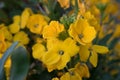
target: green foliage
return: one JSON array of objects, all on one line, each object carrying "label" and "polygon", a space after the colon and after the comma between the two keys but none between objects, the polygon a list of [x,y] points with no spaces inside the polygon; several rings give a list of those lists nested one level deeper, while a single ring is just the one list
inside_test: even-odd
[{"label": "green foliage", "polygon": [[18,47],[18,48],[14,50],[12,55],[11,56],[12,63],[11,70],[10,75],[11,73],[10,77],[10,80],[24,80],[26,77],[28,72],[29,66],[29,58],[28,53],[25,48],[22,47]]},{"label": "green foliage", "polygon": [[10,55],[11,53],[12,55],[13,50],[14,50],[18,43],[19,42],[14,42],[10,48],[5,52],[3,56],[0,60],[0,74],[2,74],[4,66],[4,64],[7,59]]}]

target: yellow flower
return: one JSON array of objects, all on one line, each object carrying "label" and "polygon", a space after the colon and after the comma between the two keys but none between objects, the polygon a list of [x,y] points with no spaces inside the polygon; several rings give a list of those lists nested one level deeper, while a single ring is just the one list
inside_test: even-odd
[{"label": "yellow flower", "polygon": [[46,50],[44,46],[40,43],[35,43],[37,44],[33,45],[32,50],[32,54],[34,58],[42,61],[43,56],[46,54],[46,52],[45,54]]},{"label": "yellow flower", "polygon": [[69,69],[67,73],[66,73],[60,77],[60,80],[82,80],[82,76],[83,77],[89,78],[90,76],[90,75],[87,65],[83,63],[77,63],[74,68]]},{"label": "yellow flower", "polygon": [[108,14],[112,14],[113,15],[118,14],[119,6],[120,5],[116,2],[115,1],[111,1],[107,6],[105,10],[105,13]]},{"label": "yellow flower", "polygon": [[47,20],[46,22],[45,17],[39,14],[35,14],[31,16],[30,15],[27,25],[28,29],[33,33],[40,34],[42,34],[43,28],[46,24],[47,26]]},{"label": "yellow flower", "polygon": [[25,32],[21,31],[17,33],[16,33],[13,38],[13,41],[18,41],[22,44],[25,45],[29,43],[29,39],[27,34]]},{"label": "yellow flower", "polygon": [[90,77],[90,73],[88,68],[86,64],[84,63],[77,63],[75,66],[75,71],[82,77],[90,78],[88,77]]},{"label": "yellow flower", "polygon": [[79,73],[76,72],[74,68],[73,68],[69,70],[70,71],[64,74],[64,75],[60,77],[60,80],[82,80],[82,78],[79,74]]},{"label": "yellow flower", "polygon": [[82,45],[81,44],[79,53],[80,57],[81,61],[82,61],[86,62],[88,59],[88,57],[90,61],[93,66],[96,67],[97,66],[98,58],[98,54],[97,53],[101,54],[105,54],[109,51],[107,47],[98,45],[94,45],[90,46],[92,45],[88,45],[84,46]]},{"label": "yellow flower", "polygon": [[0,53],[5,51],[7,46],[6,46],[4,34],[1,32],[0,33]]},{"label": "yellow flower", "polygon": [[108,45],[114,38],[116,38],[120,37],[120,24],[118,24],[117,23],[116,28],[113,34],[107,42]]},{"label": "yellow flower", "polygon": [[52,78],[52,80],[59,80],[59,78],[55,77],[56,78]]},{"label": "yellow flower", "polygon": [[21,28],[24,29],[26,27],[28,19],[29,19],[30,15],[31,13],[32,15],[32,10],[29,8],[25,8],[21,15]]},{"label": "yellow flower", "polygon": [[17,15],[13,17],[13,23],[16,23],[20,25],[20,17],[21,16]]},{"label": "yellow flower", "polygon": [[43,63],[45,63],[47,65],[48,69],[48,70],[53,69],[59,69],[57,70],[63,69],[70,60],[70,58],[78,53],[79,48],[80,47],[76,46],[76,42],[70,38],[68,38],[64,41],[58,41],[58,43],[51,43],[52,47],[53,48],[48,49],[50,48],[46,49],[48,50],[44,56],[43,57]]},{"label": "yellow flower", "polygon": [[20,25],[17,23],[12,23],[14,24],[10,24],[9,27],[9,31],[14,34],[18,32],[19,32],[20,28]]},{"label": "yellow flower", "polygon": [[69,33],[72,38],[73,36],[73,40],[74,39],[80,43],[80,44],[84,45],[88,43],[91,43],[94,38],[96,37],[96,32],[93,26],[90,26],[88,22],[86,22],[88,21],[84,19],[80,19],[78,20],[74,23],[71,24],[69,29]]},{"label": "yellow flower", "polygon": [[61,7],[67,9],[65,8],[69,8],[70,4],[70,0],[58,0],[59,3]]},{"label": "yellow flower", "polygon": [[1,24],[0,27],[0,32],[3,32],[5,39],[9,41],[12,41],[12,34],[9,32],[8,27],[3,24]]},{"label": "yellow flower", "polygon": [[20,16],[16,15],[18,16],[14,16],[13,19],[14,22],[13,23],[9,25],[9,31],[14,34],[18,32],[19,32],[20,28]]},{"label": "yellow flower", "polygon": [[82,16],[85,18],[83,19],[87,19],[88,23],[95,28],[95,30],[99,31],[100,27],[100,26],[97,20],[93,14],[89,11],[85,12]]},{"label": "yellow flower", "polygon": [[[5,72],[6,74],[7,80],[9,80],[10,74],[11,61],[10,56],[6,61],[4,65]],[[2,58],[3,54],[0,53],[0,60]]]},{"label": "yellow flower", "polygon": [[45,26],[43,30],[43,36],[46,40],[46,37],[48,39],[49,38],[58,37],[58,34],[64,30],[64,25],[59,23],[58,21],[51,21],[49,25]]}]

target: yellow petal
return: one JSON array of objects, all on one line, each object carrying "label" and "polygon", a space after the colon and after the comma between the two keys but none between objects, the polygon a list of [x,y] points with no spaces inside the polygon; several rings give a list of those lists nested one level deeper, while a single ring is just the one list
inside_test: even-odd
[{"label": "yellow petal", "polygon": [[83,32],[83,36],[82,41],[86,43],[90,43],[96,36],[96,32],[94,28],[95,27],[86,27]]},{"label": "yellow petal", "polygon": [[[66,73],[59,79],[62,80],[82,80],[81,76],[80,76],[78,73],[74,72],[74,68],[73,68],[69,70],[70,71]],[[72,75],[72,73],[73,73],[73,74]]]},{"label": "yellow petal", "polygon": [[14,23],[10,25],[9,24],[9,28],[10,32],[14,34],[20,31],[20,25],[18,23]]},{"label": "yellow petal", "polygon": [[33,50],[32,54],[35,59],[43,60],[42,59],[42,58],[45,54],[46,50],[44,46],[42,44],[38,43],[36,44],[32,47],[32,52]]},{"label": "yellow petal", "polygon": [[26,27],[25,26],[27,25],[27,22],[30,16],[30,14],[27,8],[22,12],[21,17],[21,27],[22,29]]},{"label": "yellow petal", "polygon": [[75,66],[75,70],[81,77],[85,77],[89,78],[90,77],[90,73],[88,68],[86,64],[84,63],[77,63]]},{"label": "yellow petal", "polygon": [[13,19],[14,23],[15,23],[19,24],[20,22],[20,16],[18,15],[14,16]]},{"label": "yellow petal", "polygon": [[59,80],[59,78],[55,77],[56,78],[52,78],[52,80]]},{"label": "yellow petal", "polygon": [[70,5],[70,1],[68,0],[58,0],[59,3],[62,8],[68,8]]},{"label": "yellow petal", "polygon": [[43,63],[45,63],[47,65],[51,65],[55,64],[59,61],[61,57],[58,53],[59,52],[55,50],[51,50],[49,51],[44,55],[43,59]]},{"label": "yellow petal", "polygon": [[59,70],[63,69],[70,60],[70,58],[69,54],[66,54],[64,53],[61,58],[59,62],[58,61],[57,69]]},{"label": "yellow petal", "polygon": [[88,59],[90,55],[90,51],[88,50],[88,46],[82,46],[81,44],[79,53],[80,57],[80,60],[86,62]]},{"label": "yellow petal", "polygon": [[68,38],[64,41],[64,42],[62,46],[62,48],[67,50],[68,53],[71,57],[77,54],[79,50],[79,48],[76,44],[76,41],[72,40],[74,39]]},{"label": "yellow petal", "polygon": [[90,62],[95,68],[97,66],[98,58],[98,54],[94,52],[91,52],[90,61]]},{"label": "yellow petal", "polygon": [[51,21],[49,25],[45,26],[43,30],[43,37],[48,39],[49,38],[53,37],[51,38],[55,37],[58,37],[58,34],[64,30],[64,25],[59,23],[58,21]]},{"label": "yellow petal", "polygon": [[109,50],[107,47],[98,45],[94,45],[92,46],[94,51],[99,53],[102,54],[106,54]]}]

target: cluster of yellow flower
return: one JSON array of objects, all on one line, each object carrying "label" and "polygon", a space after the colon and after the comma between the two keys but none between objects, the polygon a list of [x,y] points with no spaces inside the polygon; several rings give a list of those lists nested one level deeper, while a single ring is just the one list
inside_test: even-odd
[{"label": "cluster of yellow flower", "polygon": [[[103,30],[105,25],[102,25],[106,22],[107,22],[110,16],[105,17],[106,18],[101,21],[100,19],[95,17],[95,16],[99,16],[103,17],[105,16],[101,15],[100,14],[100,10],[93,4],[100,3],[106,4],[111,1],[109,0],[99,0],[101,1],[94,0],[88,1],[86,0],[82,2],[83,1],[78,0],[78,7],[80,10],[78,13],[77,17],[74,22],[70,23],[70,24],[67,30],[65,27],[65,25],[59,22],[54,20],[50,21],[49,18],[41,14],[37,14],[33,13],[31,9],[27,8],[23,11],[21,15],[17,15],[13,17],[13,23],[7,26],[4,25],[6,24],[0,24],[0,56],[1,58],[3,54],[11,44],[15,41],[19,41],[19,45],[21,45],[27,48],[31,48],[32,50],[32,56],[36,59],[42,62],[49,72],[51,72],[54,70],[61,70],[65,68],[68,70],[58,77],[60,77],[60,80],[82,80],[82,77],[90,77],[89,69],[87,65],[86,66],[86,62],[90,62],[93,66],[94,67],[96,67],[98,62],[98,54],[96,53],[105,54],[109,52],[107,51],[109,51],[107,47],[103,46],[93,43],[93,41],[96,37],[97,35],[98,39],[102,39],[105,35],[113,32],[114,31],[109,29],[109,31]],[[111,38],[107,41],[108,45],[114,38],[119,36],[120,34],[120,25],[116,25],[118,26]],[[70,6],[70,1],[68,0],[58,0],[61,6],[62,7],[66,9]],[[116,6],[114,6],[110,2],[110,7],[113,6],[111,10],[107,9],[106,13],[109,14],[107,13],[115,14],[116,10]],[[76,56],[80,58],[76,63],[75,61],[76,65],[68,66],[69,62],[73,59],[77,57]],[[10,58],[6,61],[5,67],[9,69],[11,64],[10,59]],[[74,4],[75,6],[75,0],[71,0],[73,6]],[[53,78],[53,80],[58,80],[58,78]],[[31,43],[32,47],[27,46]],[[87,7],[91,5],[91,8]]]}]

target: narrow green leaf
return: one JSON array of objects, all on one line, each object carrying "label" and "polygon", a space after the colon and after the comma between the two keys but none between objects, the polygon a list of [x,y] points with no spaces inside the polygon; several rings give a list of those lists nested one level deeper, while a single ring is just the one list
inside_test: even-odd
[{"label": "narrow green leaf", "polygon": [[26,49],[20,46],[21,47],[19,47],[14,50],[12,55],[11,56],[12,65],[11,66],[10,76],[10,80],[25,80],[25,78],[27,75],[29,67],[29,58],[28,53]]},{"label": "narrow green leaf", "polygon": [[0,75],[0,80],[6,80],[6,77],[4,69],[3,69],[1,74]]},{"label": "narrow green leaf", "polygon": [[15,48],[17,46],[18,42],[14,42],[10,48],[8,48],[8,49],[4,54],[2,58],[0,60],[0,76],[2,73],[2,71],[4,67],[4,64],[9,55],[10,55]]}]

